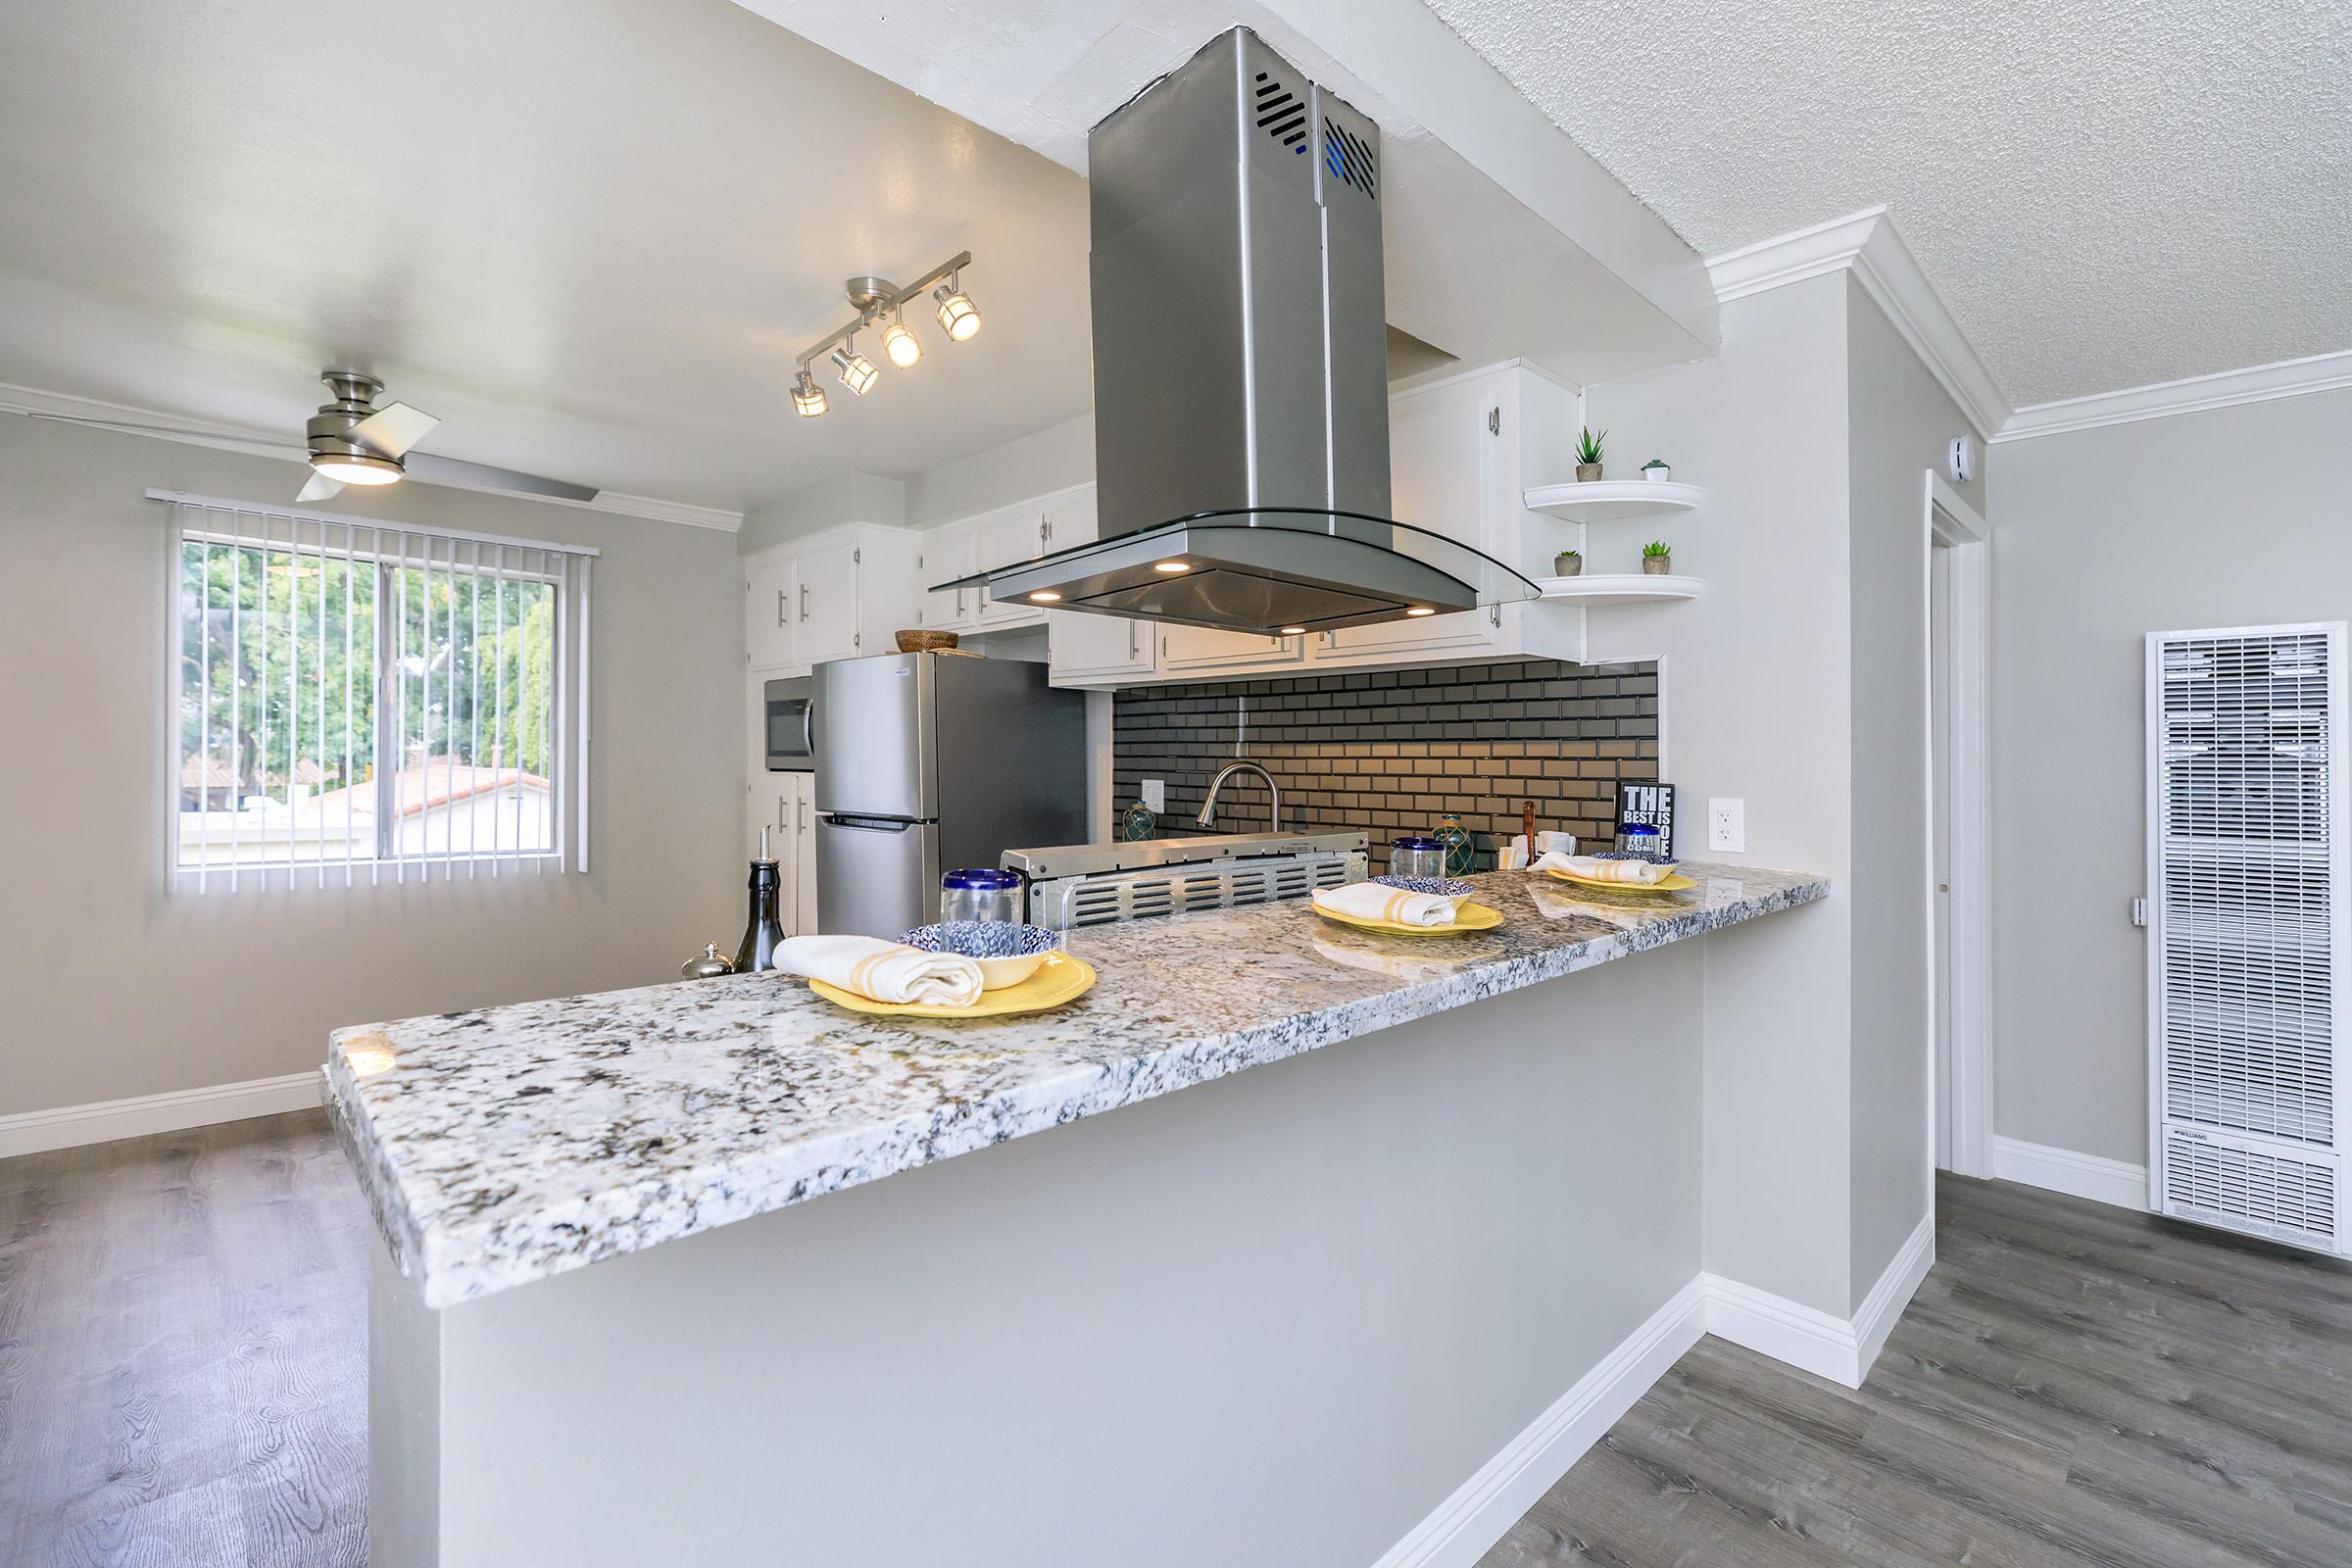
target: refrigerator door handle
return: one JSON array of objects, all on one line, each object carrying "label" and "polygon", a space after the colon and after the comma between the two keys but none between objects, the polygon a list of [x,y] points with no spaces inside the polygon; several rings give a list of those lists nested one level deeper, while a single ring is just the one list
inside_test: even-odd
[{"label": "refrigerator door handle", "polygon": [[923,824],[913,819],[900,817],[864,816],[848,813],[819,811],[819,820],[827,825],[858,831],[904,833]]}]

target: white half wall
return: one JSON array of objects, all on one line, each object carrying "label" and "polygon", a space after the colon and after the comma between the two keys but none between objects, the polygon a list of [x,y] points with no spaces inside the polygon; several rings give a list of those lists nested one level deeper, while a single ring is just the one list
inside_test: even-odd
[{"label": "white half wall", "polygon": [[2352,389],[2338,389],[2001,442],[1992,451],[1992,722],[1995,1129],[2004,1141],[2062,1151],[2131,1168],[2147,1163],[2146,934],[2129,921],[2131,900],[2144,892],[2143,633],[2156,630],[2345,618],[2352,611],[2352,547],[2344,455],[2352,449]]}]

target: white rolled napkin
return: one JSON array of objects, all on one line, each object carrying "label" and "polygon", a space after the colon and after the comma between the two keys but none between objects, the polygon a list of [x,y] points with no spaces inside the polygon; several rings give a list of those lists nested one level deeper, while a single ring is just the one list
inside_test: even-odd
[{"label": "white rolled napkin", "polygon": [[1654,884],[1673,874],[1675,866],[1636,859],[1611,859],[1589,856],[1565,856],[1548,852],[1540,858],[1530,870],[1557,869],[1591,881],[1614,882],[1645,886]]},{"label": "white rolled napkin", "polygon": [[1313,892],[1312,901],[1318,906],[1349,917],[1430,927],[1455,923],[1457,897],[1417,893],[1365,881]]},{"label": "white rolled napkin", "polygon": [[[1529,867],[1529,854],[1526,834],[1515,834],[1497,852],[1497,869],[1520,869]],[[1545,830],[1537,834],[1538,854],[1574,855],[1576,842],[1574,836],[1566,832]]]},{"label": "white rolled napkin", "polygon": [[931,953],[904,944],[852,935],[814,935],[790,938],[775,950],[775,967],[796,975],[822,980],[842,990],[881,1003],[963,1006],[977,1003],[983,991],[981,970],[974,959],[959,955]]}]

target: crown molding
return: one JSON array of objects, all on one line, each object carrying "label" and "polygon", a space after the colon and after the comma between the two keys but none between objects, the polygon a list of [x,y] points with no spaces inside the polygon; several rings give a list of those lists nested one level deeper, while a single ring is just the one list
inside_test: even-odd
[{"label": "crown molding", "polygon": [[1705,264],[1720,304],[1833,272],[1849,270],[1982,435],[1989,441],[2011,416],[2009,404],[1882,205],[1709,258]]},{"label": "crown molding", "polygon": [[1990,440],[2005,442],[2336,389],[2352,386],[2352,350],[2309,357],[2035,405],[2017,410]]},{"label": "crown molding", "polygon": [[[307,448],[267,430],[160,413],[153,410],[0,382],[0,413],[73,422],[123,433],[301,464],[308,463]],[[728,532],[740,531],[743,514],[662,499],[607,491],[584,503],[483,487],[442,484],[444,488],[464,489],[548,505],[562,506]]]}]

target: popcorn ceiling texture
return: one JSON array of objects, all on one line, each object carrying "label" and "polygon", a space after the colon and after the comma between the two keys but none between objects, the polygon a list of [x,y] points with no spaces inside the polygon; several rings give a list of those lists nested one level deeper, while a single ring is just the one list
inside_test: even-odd
[{"label": "popcorn ceiling texture", "polygon": [[1650,0],[1430,0],[1436,12],[1531,100],[1698,249],[1710,256],[1883,202],[2007,396],[2021,406],[2352,348],[2352,299],[2343,261],[2352,251],[2352,7],[2339,0],[2147,5],[2144,0],[1894,0],[1872,6],[1827,4],[1662,5]]}]

